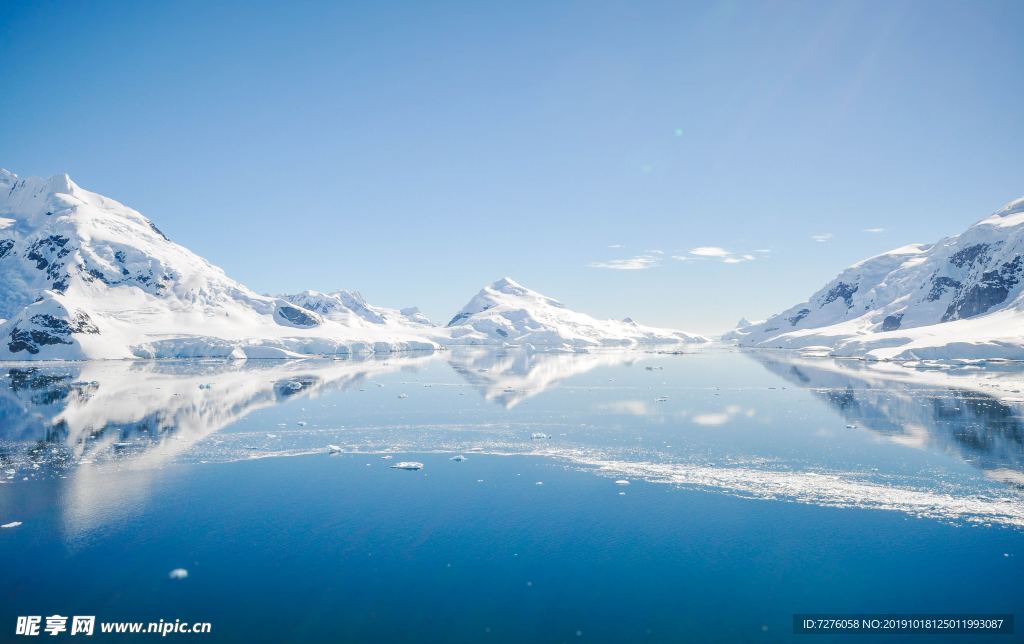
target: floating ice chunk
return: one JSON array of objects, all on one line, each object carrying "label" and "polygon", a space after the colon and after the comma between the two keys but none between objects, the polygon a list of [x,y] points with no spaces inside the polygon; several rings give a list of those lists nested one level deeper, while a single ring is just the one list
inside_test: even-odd
[{"label": "floating ice chunk", "polygon": [[308,424],[304,421],[299,421],[295,424],[300,427],[304,427]]},{"label": "floating ice chunk", "polygon": [[852,429],[855,429],[857,426],[854,424],[848,424],[847,423],[846,428]]},{"label": "floating ice chunk", "polygon": [[534,485],[541,486],[544,484],[543,481],[537,481]]},{"label": "floating ice chunk", "polygon": [[424,466],[423,463],[410,461],[402,461],[395,464],[391,466],[392,469],[413,470],[422,470]]},{"label": "floating ice chunk", "polygon": [[297,391],[302,389],[303,387],[302,383],[297,381],[291,381],[287,383],[286,382],[285,386],[288,390],[293,391]]},{"label": "floating ice chunk", "polygon": [[179,580],[187,578],[189,574],[187,570],[183,568],[177,568],[172,570],[169,574],[169,578],[175,580]]},{"label": "floating ice chunk", "polygon": [[266,435],[267,438],[272,439],[278,438],[276,434],[268,433]]},{"label": "floating ice chunk", "polygon": [[661,403],[666,402],[669,400],[668,396],[660,396],[655,399],[655,402],[657,402]]},{"label": "floating ice chunk", "polygon": [[616,480],[615,483],[616,485],[625,486],[629,485],[630,483],[629,481],[624,479],[619,479],[621,480]]},{"label": "floating ice chunk", "polygon": [[14,528],[22,525],[22,522],[18,521],[15,521],[0,525],[0,528],[5,529]]},{"label": "floating ice chunk", "polygon": [[404,399],[408,398],[408,395],[404,393],[402,393],[397,396],[400,399]]},{"label": "floating ice chunk", "polygon": [[201,390],[207,390],[212,389],[212,384],[210,383],[202,383],[197,386]]},{"label": "floating ice chunk", "polygon": [[466,457],[463,455],[457,455],[450,458],[451,461],[461,462],[466,460]]},{"label": "floating ice chunk", "polygon": [[548,439],[549,437],[548,435],[542,432],[535,432],[531,434],[531,439],[535,440],[539,440]]},{"label": "floating ice chunk", "polygon": [[394,457],[391,455],[384,455],[380,457],[383,460],[390,460]]},{"label": "floating ice chunk", "polygon": [[342,452],[342,448],[340,446],[332,444],[328,444],[328,448],[330,453],[338,453]]}]

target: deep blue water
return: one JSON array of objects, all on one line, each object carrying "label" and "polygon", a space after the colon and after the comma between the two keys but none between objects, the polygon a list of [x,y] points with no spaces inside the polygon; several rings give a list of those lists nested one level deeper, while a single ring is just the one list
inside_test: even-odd
[{"label": "deep blue water", "polygon": [[[9,365],[1,399],[0,522],[23,522],[0,532],[0,641],[12,640],[17,615],[96,615],[99,621],[211,621],[213,635],[170,635],[200,641],[412,641],[496,642],[867,641],[863,636],[793,636],[793,613],[1024,613],[1024,502],[1019,481],[1024,441],[1014,389],[1024,378],[1012,370],[901,370],[743,354],[572,356],[477,353],[356,362]],[[400,471],[388,466],[403,460],[421,461],[422,471]],[[977,637],[976,641],[1021,641],[1019,635]],[[168,578],[177,567],[189,570],[186,579]],[[345,454],[327,454],[326,444],[339,445]]]}]

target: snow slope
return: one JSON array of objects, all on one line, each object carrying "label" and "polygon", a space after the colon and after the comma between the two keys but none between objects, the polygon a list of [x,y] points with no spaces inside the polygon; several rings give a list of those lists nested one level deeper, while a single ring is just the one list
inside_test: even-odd
[{"label": "snow slope", "polygon": [[348,326],[379,325],[406,327],[411,331],[425,332],[425,328],[436,326],[415,307],[396,309],[376,306],[368,304],[360,292],[341,290],[329,293],[308,290],[295,295],[281,295],[282,298],[307,310],[321,315],[325,318]]},{"label": "snow slope", "polygon": [[927,359],[968,359],[985,358],[1024,359],[1024,198],[1013,201],[960,234],[929,245],[911,244],[853,265],[806,300],[763,322],[740,327],[723,336],[744,346],[779,348],[827,347],[833,355],[902,360]]},{"label": "snow slope", "polygon": [[23,178],[0,169],[0,344],[0,359],[65,359],[183,357],[280,357],[305,354],[343,354],[433,348],[438,345],[406,324],[355,324],[355,320],[335,320],[283,299],[259,295],[228,277],[219,268],[170,240],[143,215],[117,202],[80,188],[65,175],[48,178]]},{"label": "snow slope", "polygon": [[628,318],[622,321],[596,319],[588,315],[568,309],[561,303],[524,287],[508,278],[503,278],[483,288],[447,325],[450,344],[530,345],[574,350],[597,347],[628,347],[649,344],[698,343],[709,341],[702,336],[674,330],[643,326]]}]

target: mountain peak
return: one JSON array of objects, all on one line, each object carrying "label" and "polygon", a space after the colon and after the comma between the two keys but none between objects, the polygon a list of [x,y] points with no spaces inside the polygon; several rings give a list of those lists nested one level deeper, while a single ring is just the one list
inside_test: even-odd
[{"label": "mountain peak", "polygon": [[726,335],[744,345],[775,348],[829,347],[835,355],[896,359],[1019,357],[1024,348],[1020,340],[1019,316],[1024,307],[1024,199],[1016,199],[958,235],[948,237],[933,244],[911,244],[856,263],[823,286],[808,299],[764,321]]},{"label": "mountain peak", "polygon": [[452,344],[503,344],[581,349],[588,347],[627,347],[645,344],[695,342],[704,342],[705,338],[679,331],[641,326],[628,317],[625,321],[599,320],[586,314],[569,309],[560,302],[523,286],[506,277],[484,287],[448,324]]},{"label": "mountain peak", "polygon": [[502,277],[502,278],[490,284],[488,288],[497,291],[505,293],[510,293],[514,294],[524,292],[528,290],[520,284],[508,277]]}]

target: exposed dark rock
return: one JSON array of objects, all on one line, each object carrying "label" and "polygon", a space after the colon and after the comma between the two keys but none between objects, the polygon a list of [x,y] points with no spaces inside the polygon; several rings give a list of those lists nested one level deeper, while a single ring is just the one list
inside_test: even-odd
[{"label": "exposed dark rock", "polygon": [[986,257],[989,246],[988,244],[977,244],[963,249],[952,255],[949,260],[950,264],[961,268],[967,265],[973,265],[976,260]]},{"label": "exposed dark rock", "polygon": [[932,287],[927,297],[927,301],[935,301],[941,298],[947,290],[957,291],[961,288],[962,284],[958,281],[946,276],[938,277],[932,277]]},{"label": "exposed dark rock", "polygon": [[277,313],[283,318],[296,326],[305,327],[314,327],[320,324],[318,319],[298,308],[289,306],[280,306]]},{"label": "exposed dark rock", "polygon": [[[449,327],[453,326],[460,322],[469,318],[474,314],[464,312],[456,315],[447,325]],[[486,311],[494,306],[492,305],[488,305],[483,307],[480,312]]]},{"label": "exposed dark rock", "polygon": [[881,330],[884,332],[897,330],[900,328],[902,319],[905,313],[897,313],[899,314],[888,315],[883,321]]},{"label": "exposed dark rock", "polygon": [[507,337],[509,336],[508,332],[503,329],[499,327],[495,329],[495,332],[503,337]]},{"label": "exposed dark rock", "polygon": [[798,311],[797,314],[787,319],[791,325],[791,326],[795,326],[810,313],[810,309],[805,308]]},{"label": "exposed dark rock", "polygon": [[100,271],[96,269],[89,269],[86,275],[91,278],[99,280],[105,284],[109,285],[110,283],[104,274]]},{"label": "exposed dark rock", "polygon": [[1024,261],[1021,256],[1017,256],[1013,261],[1003,263],[999,269],[983,273],[978,282],[959,294],[951,303],[941,321],[969,318],[983,313],[995,306],[1004,302],[1012,289],[1020,281],[1022,265]]},{"label": "exposed dark rock", "polygon": [[71,315],[69,319],[60,318],[47,314],[35,314],[29,319],[35,328],[25,330],[16,326],[9,335],[10,339],[8,345],[9,349],[13,354],[24,350],[33,355],[39,353],[39,347],[47,345],[63,344],[68,345],[72,343],[69,337],[73,334],[85,333],[90,334],[99,334],[99,330],[92,322],[88,315],[83,312],[79,311]]},{"label": "exposed dark rock", "polygon": [[30,330],[25,330],[15,327],[10,334],[10,340],[8,343],[9,350],[13,353],[24,351],[34,355],[39,353],[39,347],[43,345],[64,344],[71,344],[71,342],[64,337],[58,336],[47,332],[34,329]]},{"label": "exposed dark rock", "polygon": [[3,259],[13,248],[15,244],[14,240],[6,239],[0,239],[0,259]]},{"label": "exposed dark rock", "polygon": [[127,276],[131,273],[128,270],[124,265],[126,261],[126,253],[123,251],[116,251],[114,256],[117,263],[121,265],[121,271],[122,275]]},{"label": "exposed dark rock", "polygon": [[62,271],[65,263],[58,261],[68,255],[74,249],[68,246],[69,239],[59,235],[53,235],[37,240],[29,248],[25,258],[35,262],[37,269],[46,271],[46,275],[52,282],[52,289],[63,293],[68,285],[68,275]]},{"label": "exposed dark rock", "polygon": [[853,285],[842,282],[840,282],[827,293],[822,306],[829,304],[837,299],[842,298],[846,304],[848,309],[853,306],[852,300],[853,296],[858,290],[858,285]]},{"label": "exposed dark rock", "polygon": [[170,241],[168,237],[154,224],[151,221],[147,220],[147,222],[151,229],[159,235],[166,241]]}]

